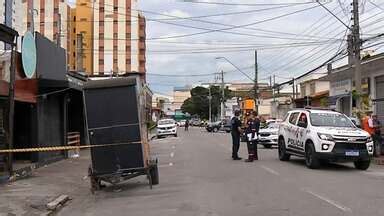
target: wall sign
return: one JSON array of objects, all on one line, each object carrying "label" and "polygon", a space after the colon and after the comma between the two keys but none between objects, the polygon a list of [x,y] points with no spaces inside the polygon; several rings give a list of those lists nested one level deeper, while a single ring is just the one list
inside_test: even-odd
[{"label": "wall sign", "polygon": [[33,33],[27,31],[23,37],[21,53],[22,55],[22,63],[23,67],[26,77],[31,78],[34,76],[36,69],[37,58],[36,51],[36,45]]}]

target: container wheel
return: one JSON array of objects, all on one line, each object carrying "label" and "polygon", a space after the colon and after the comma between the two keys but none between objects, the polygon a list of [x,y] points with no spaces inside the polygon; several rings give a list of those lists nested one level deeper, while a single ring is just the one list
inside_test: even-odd
[{"label": "container wheel", "polygon": [[93,175],[93,171],[91,167],[92,166],[89,166],[88,171],[88,175],[90,179],[91,190],[92,194],[94,194],[96,190],[97,191],[101,189],[101,180]]},{"label": "container wheel", "polygon": [[159,183],[159,175],[158,168],[157,164],[153,166],[152,166],[150,170],[150,174],[152,182],[152,185],[158,185]]}]

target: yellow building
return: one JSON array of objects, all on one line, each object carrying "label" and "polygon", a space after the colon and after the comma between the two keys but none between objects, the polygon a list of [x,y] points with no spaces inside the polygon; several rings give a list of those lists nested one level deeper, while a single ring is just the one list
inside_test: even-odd
[{"label": "yellow building", "polygon": [[92,8],[93,6],[91,0],[77,0],[76,7],[71,9],[71,19],[70,23],[71,33],[71,38],[70,47],[68,51],[69,55],[69,70],[74,71],[83,71],[90,75],[92,74],[93,70],[93,57],[92,53],[93,47],[93,15]]},{"label": "yellow building", "polygon": [[137,5],[137,0],[122,0],[118,1],[112,0],[102,0],[98,1],[88,0],[77,0],[76,7],[71,10],[71,44],[69,50],[70,54],[69,65],[69,69],[73,71],[85,72],[90,75],[100,76],[104,76],[112,74],[118,74],[122,75],[128,73],[137,72],[142,74],[143,79],[145,79],[146,65],[145,51],[146,47],[145,41],[146,39],[146,25],[145,18],[138,12]]}]

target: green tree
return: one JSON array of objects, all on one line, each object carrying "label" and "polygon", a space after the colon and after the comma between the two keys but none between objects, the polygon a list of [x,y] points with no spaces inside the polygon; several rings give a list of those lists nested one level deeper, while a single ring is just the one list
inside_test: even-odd
[{"label": "green tree", "polygon": [[[210,89],[198,86],[191,90],[191,97],[185,100],[181,108],[184,113],[188,113],[192,115],[197,115],[204,119],[209,119],[209,90]],[[222,92],[220,86],[211,86],[211,93],[212,99],[211,103],[212,107],[212,116],[217,116],[219,112],[220,105],[222,98]],[[227,87],[225,90],[225,96],[224,101],[231,97],[231,92]]]}]

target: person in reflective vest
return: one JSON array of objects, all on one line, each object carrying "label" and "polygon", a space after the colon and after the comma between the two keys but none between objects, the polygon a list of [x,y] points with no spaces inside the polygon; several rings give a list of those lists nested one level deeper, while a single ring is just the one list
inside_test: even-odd
[{"label": "person in reflective vest", "polygon": [[247,144],[248,152],[248,159],[244,160],[247,162],[253,162],[254,160],[258,160],[258,153],[257,149],[258,135],[260,127],[260,120],[257,116],[257,112],[253,111],[251,114],[250,118],[247,120],[246,125]]}]

